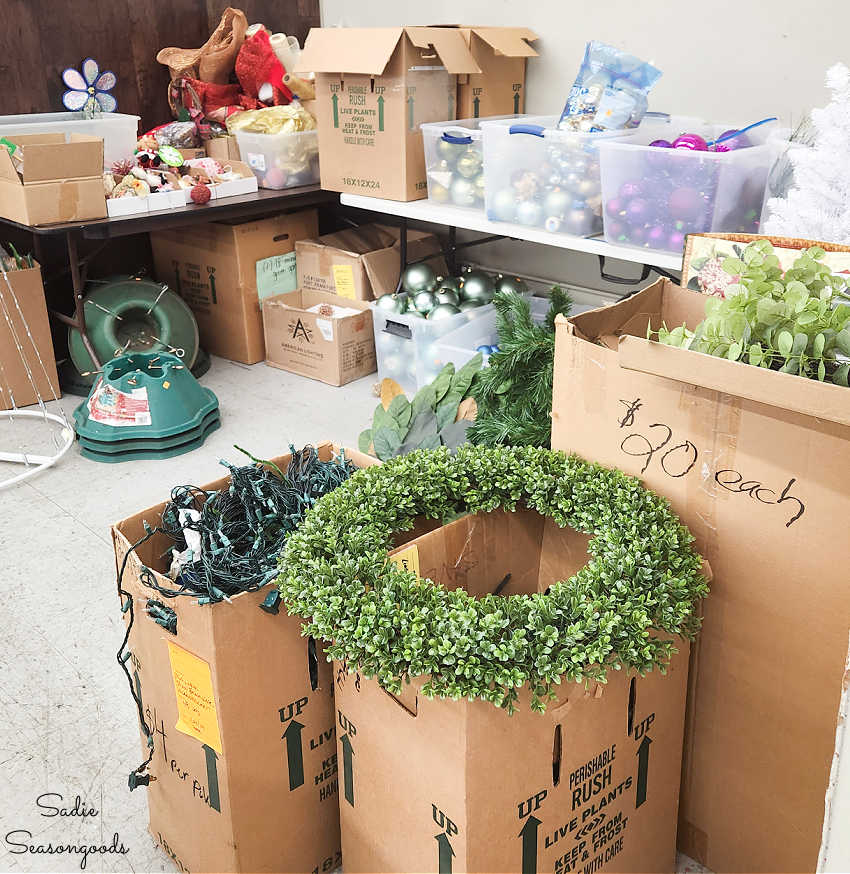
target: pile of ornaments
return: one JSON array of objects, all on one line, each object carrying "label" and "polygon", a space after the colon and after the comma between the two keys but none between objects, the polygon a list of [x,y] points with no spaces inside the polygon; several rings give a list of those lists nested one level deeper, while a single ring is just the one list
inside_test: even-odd
[{"label": "pile of ornaments", "polygon": [[602,231],[600,168],[597,143],[593,134],[565,134],[557,135],[563,140],[557,143],[547,141],[544,155],[536,148],[529,148],[527,154],[530,159],[543,158],[539,162],[516,169],[510,176],[510,186],[495,191],[487,206],[488,218],[495,221],[512,222],[531,227],[541,227],[550,232],[584,236]]},{"label": "pile of ornaments", "polygon": [[494,277],[484,271],[476,269],[465,269],[459,277],[439,278],[427,263],[419,263],[407,267],[402,277],[401,290],[394,294],[385,294],[376,300],[376,306],[386,312],[435,321],[447,319],[462,313],[471,311],[491,302],[497,289],[510,285],[518,291],[527,291],[525,283],[520,279],[498,275]]},{"label": "pile of ornaments", "polygon": [[436,140],[435,148],[428,150],[429,164],[426,169],[429,198],[440,203],[451,203],[460,207],[482,209],[484,204],[485,192],[483,165],[483,157],[480,138],[471,142],[455,142],[451,140],[468,140],[470,137],[453,137],[449,134],[445,133]]},{"label": "pile of ornaments", "polygon": [[634,150],[628,165],[630,176],[615,189],[616,195],[605,201],[605,234],[608,241],[681,253],[687,234],[711,231],[720,177],[724,173],[724,188],[734,186],[739,192],[730,202],[730,210],[722,216],[722,230],[732,232],[757,233],[765,179],[757,175],[750,178],[750,168],[744,166],[738,172],[733,165],[700,154],[733,152],[754,145],[748,137],[732,128],[710,142],[698,133],[685,133],[672,140],[656,139],[647,148]]}]

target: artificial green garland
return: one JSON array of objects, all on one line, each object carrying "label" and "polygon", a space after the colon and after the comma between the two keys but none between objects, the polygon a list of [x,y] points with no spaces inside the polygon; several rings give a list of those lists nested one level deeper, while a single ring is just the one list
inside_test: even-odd
[{"label": "artificial green garland", "polygon": [[[361,471],[316,504],[287,543],[278,582],[289,611],[309,619],[303,632],[328,642],[327,657],[343,660],[397,694],[406,678],[428,675],[421,692],[430,697],[480,698],[513,712],[519,687],[530,684],[533,708],[542,711],[554,696],[551,685],[566,680],[604,680],[608,668],[663,669],[674,650],[672,634],[692,638],[700,627],[694,606],[708,592],[699,557],[691,548],[692,537],[663,500],[626,475],[559,452],[532,447],[491,447],[464,445],[453,456],[445,449],[416,451]],[[418,516],[441,519],[460,510],[485,513],[501,508],[512,511],[522,505],[591,537],[588,563],[567,581],[553,583],[548,594],[473,597],[461,589],[450,591],[388,562],[394,532],[410,530]]]}]

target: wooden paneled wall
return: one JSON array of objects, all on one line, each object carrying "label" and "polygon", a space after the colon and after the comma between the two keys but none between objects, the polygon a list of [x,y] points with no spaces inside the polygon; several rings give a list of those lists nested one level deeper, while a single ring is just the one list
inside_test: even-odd
[{"label": "wooden paneled wall", "polygon": [[[36,112],[63,111],[61,97],[65,89],[60,72],[68,66],[78,67],[85,57],[94,57],[102,69],[112,69],[119,79],[114,93],[118,101],[118,112],[141,115],[140,132],[171,119],[167,98],[168,70],[154,60],[158,51],[166,46],[199,47],[207,40],[228,4],[227,0],[0,0],[2,36],[0,43],[0,115]],[[248,0],[234,4],[245,11],[249,24],[260,21],[271,29],[297,36],[302,43],[311,26],[319,26],[319,0]]]}]

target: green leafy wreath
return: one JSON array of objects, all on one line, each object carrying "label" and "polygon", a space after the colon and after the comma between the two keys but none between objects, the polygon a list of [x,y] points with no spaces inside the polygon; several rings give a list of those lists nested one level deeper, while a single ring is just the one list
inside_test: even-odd
[{"label": "green leafy wreath", "polygon": [[[464,445],[452,456],[447,449],[417,451],[355,473],[348,481],[318,501],[285,546],[278,583],[289,611],[309,619],[302,632],[327,641],[327,657],[342,660],[397,694],[406,678],[428,675],[422,691],[428,697],[480,698],[513,712],[520,687],[530,684],[533,709],[543,711],[561,679],[604,681],[608,669],[664,670],[674,650],[673,635],[692,638],[699,630],[696,602],[708,593],[699,555],[691,549],[692,537],[663,499],[646,490],[636,478],[559,452],[533,447],[493,447]],[[547,594],[474,597],[462,589],[450,590],[396,566],[386,557],[395,533],[412,529],[416,517],[440,519],[459,511],[486,513],[501,508],[512,511],[521,505],[590,536],[588,563],[568,580],[554,583]]]}]

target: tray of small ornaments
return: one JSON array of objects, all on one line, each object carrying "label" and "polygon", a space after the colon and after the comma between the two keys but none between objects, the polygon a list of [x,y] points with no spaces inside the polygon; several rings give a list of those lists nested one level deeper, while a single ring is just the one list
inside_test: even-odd
[{"label": "tray of small ornaments", "polygon": [[210,157],[185,158],[177,148],[168,145],[158,146],[155,140],[149,144],[142,138],[132,159],[117,162],[104,175],[108,217],[116,217],[172,209],[191,204],[204,204],[215,200],[258,191],[257,179],[246,163],[233,161],[223,164]]}]

